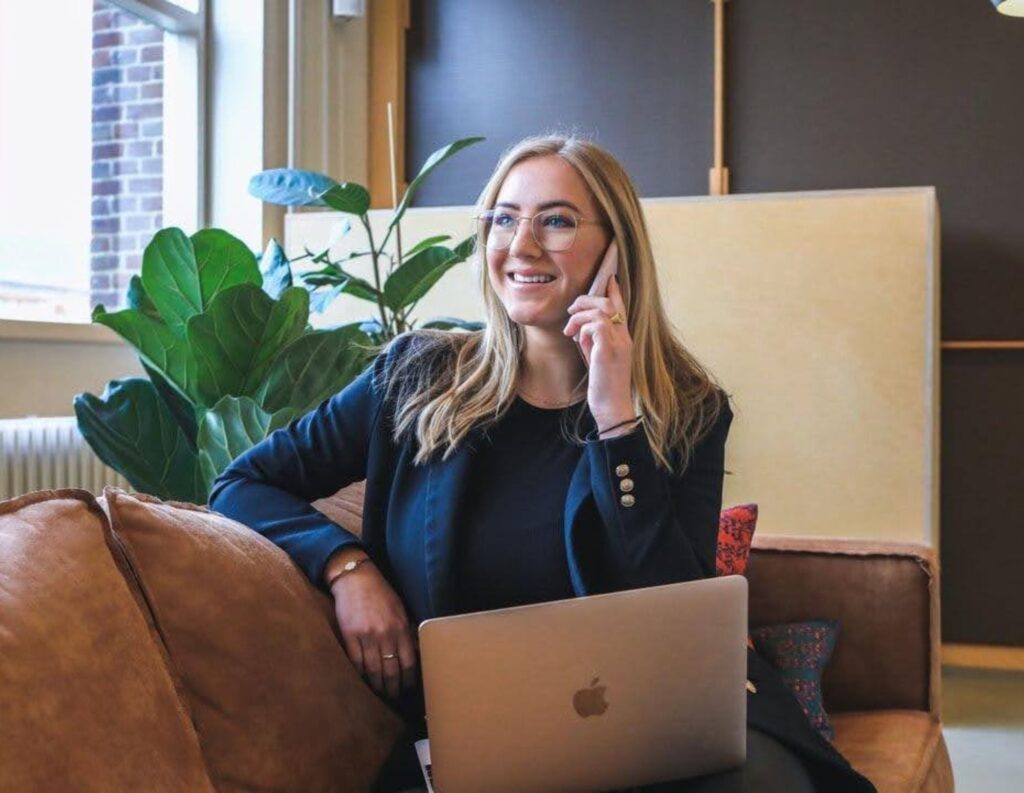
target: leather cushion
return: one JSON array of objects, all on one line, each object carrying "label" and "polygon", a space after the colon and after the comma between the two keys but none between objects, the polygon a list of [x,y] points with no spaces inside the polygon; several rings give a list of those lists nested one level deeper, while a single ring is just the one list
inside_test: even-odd
[{"label": "leather cushion", "polygon": [[[874,783],[879,793],[916,792],[925,789],[952,791],[952,774],[947,769],[948,761],[940,723],[927,712],[910,710],[885,710],[833,714],[832,720],[836,735],[834,745],[849,761],[852,766]],[[943,781],[936,785],[936,777]]]},{"label": "leather cushion", "polygon": [[0,731],[0,790],[113,790],[212,791],[197,738],[143,604],[137,602],[124,577],[128,573],[102,510],[89,492],[78,490],[41,491],[0,503]]},{"label": "leather cushion", "polygon": [[799,550],[759,548],[755,539],[748,568],[750,621],[752,626],[822,619],[837,620],[842,626],[842,636],[823,676],[824,703],[830,712],[878,709],[930,709],[931,677],[930,661],[933,641],[930,592],[937,584],[927,564],[918,557],[885,553],[884,548],[872,553],[835,553],[821,540],[822,550],[814,550],[813,540],[800,538]]},{"label": "leather cushion", "polygon": [[365,480],[347,486],[331,496],[313,502],[313,506],[322,513],[330,520],[343,527],[357,536],[361,536],[362,530],[362,519],[365,491]]},{"label": "leather cushion", "polygon": [[182,679],[211,776],[219,790],[358,791],[370,788],[402,727],[401,720],[361,681],[338,640],[332,602],[311,585],[283,551],[252,530],[204,508],[106,489],[104,493],[115,533],[123,539],[173,663]]}]

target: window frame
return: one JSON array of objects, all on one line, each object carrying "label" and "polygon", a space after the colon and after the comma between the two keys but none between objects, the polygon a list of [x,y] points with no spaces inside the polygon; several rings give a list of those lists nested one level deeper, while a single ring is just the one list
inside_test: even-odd
[{"label": "window frame", "polygon": [[198,0],[198,12],[191,12],[166,0],[105,0],[109,5],[117,7],[171,33],[195,38],[198,57],[196,94],[197,100],[196,116],[198,121],[197,138],[198,149],[196,182],[198,190],[196,198],[197,229],[208,226],[209,189],[208,142],[209,126],[209,0]]},{"label": "window frame", "polygon": [[[209,203],[209,92],[210,68],[209,45],[209,0],[198,0],[198,12],[191,12],[165,0],[104,0],[110,5],[135,15],[147,22],[174,34],[195,37],[198,56],[196,96],[197,100],[197,182],[196,213],[198,228],[208,227]],[[0,318],[0,341],[29,341],[115,345],[124,344],[123,340],[107,328],[88,322],[63,322]]]}]

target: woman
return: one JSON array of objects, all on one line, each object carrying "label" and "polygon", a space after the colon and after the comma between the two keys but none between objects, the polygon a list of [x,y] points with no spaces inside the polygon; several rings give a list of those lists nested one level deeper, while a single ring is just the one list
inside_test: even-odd
[{"label": "woman", "polygon": [[[646,224],[632,181],[609,153],[575,137],[526,138],[507,152],[481,194],[478,206],[479,284],[488,321],[485,331],[471,333],[416,332],[397,338],[356,381],[307,416],[247,451],[218,479],[211,496],[211,507],[248,524],[284,548],[315,582],[333,593],[344,648],[355,666],[406,720],[407,729],[378,780],[377,790],[401,790],[423,784],[412,742],[426,735],[415,628],[423,619],[714,576],[726,436],[733,416],[726,395],[673,336],[662,306]],[[742,769],[644,788],[651,791],[873,790],[811,726],[770,666],[749,650],[749,675],[758,692],[748,694],[748,760]],[[366,478],[363,536],[358,538],[308,506],[310,501]],[[587,296],[600,262],[618,249],[618,272],[601,295]]]}]

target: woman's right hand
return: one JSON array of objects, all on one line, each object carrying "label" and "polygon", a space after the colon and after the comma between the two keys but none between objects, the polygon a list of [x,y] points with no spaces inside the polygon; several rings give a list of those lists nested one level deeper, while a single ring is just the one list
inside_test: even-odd
[{"label": "woman's right hand", "polygon": [[[354,666],[379,694],[397,699],[400,693],[413,687],[416,682],[418,642],[410,626],[406,611],[399,596],[371,560],[336,579],[331,589],[335,604],[335,612],[346,652]],[[367,557],[362,549],[346,549],[331,557],[325,574],[328,581],[349,560]],[[384,659],[389,654],[397,654],[396,658]]]}]

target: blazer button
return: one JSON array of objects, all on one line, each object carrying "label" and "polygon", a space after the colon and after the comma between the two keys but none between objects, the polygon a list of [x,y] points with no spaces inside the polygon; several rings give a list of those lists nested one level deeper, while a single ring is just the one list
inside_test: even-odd
[{"label": "blazer button", "polygon": [[747,678],[746,684],[746,690],[752,694],[757,694],[757,689],[755,685],[748,679]]},{"label": "blazer button", "polygon": [[632,507],[635,503],[635,497],[630,494],[625,494],[620,497],[620,502],[623,507]]},{"label": "blazer button", "polygon": [[615,472],[618,477],[624,477],[628,475],[630,471],[629,466],[625,464],[620,464],[615,468]]},{"label": "blazer button", "polygon": [[634,488],[634,481],[628,478],[625,478],[620,481],[619,485],[620,489],[623,493],[630,493]]}]

